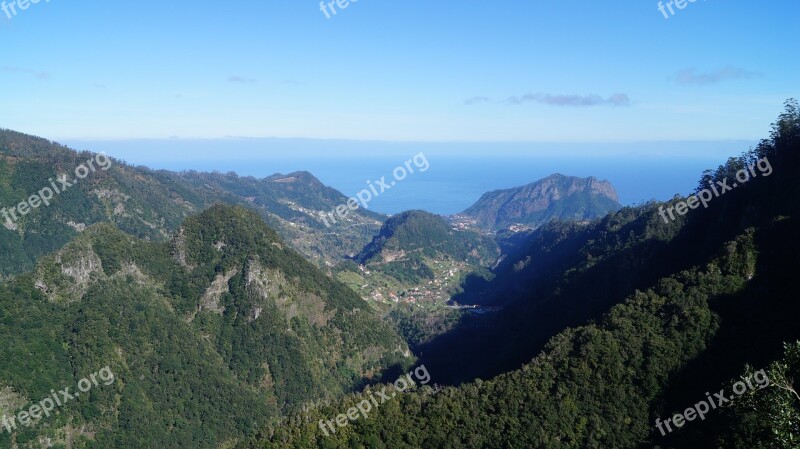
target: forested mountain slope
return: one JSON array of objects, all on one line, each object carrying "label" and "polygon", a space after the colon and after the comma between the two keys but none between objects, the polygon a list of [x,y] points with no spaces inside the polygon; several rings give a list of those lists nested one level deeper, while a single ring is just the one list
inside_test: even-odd
[{"label": "forested mountain slope", "polygon": [[462,260],[470,260],[475,263],[492,263],[497,255],[497,249],[492,241],[474,232],[455,230],[440,216],[419,210],[414,210],[397,214],[386,221],[381,230],[374,238],[354,259],[363,264],[389,259],[400,253],[407,254],[419,253],[432,257],[438,254]]},{"label": "forested mountain slope", "polygon": [[155,242],[133,238],[105,222],[90,227],[56,253],[41,258],[34,269],[0,288],[0,415],[12,415],[49,395],[50,390],[73,386],[82,378],[108,365],[117,380],[113,384],[96,388],[61,409],[60,414],[0,435],[0,447],[38,448],[43,437],[56,444],[90,448],[213,448],[239,440],[280,415],[312,401],[329,400],[410,365],[405,342],[352,291],[330,278],[287,246],[254,212],[238,207],[218,205],[187,219],[169,241]]},{"label": "forested mountain slope", "polygon": [[[61,186],[56,180],[64,173],[71,185],[48,201],[49,205],[34,208],[16,220],[0,217],[0,277],[18,274],[31,269],[38,258],[61,247],[88,226],[102,222],[112,223],[127,234],[151,240],[167,240],[188,215],[199,213],[217,202],[245,206],[258,212],[294,248],[319,265],[338,263],[345,255],[354,255],[369,242],[382,223],[384,216],[360,209],[348,213],[348,226],[338,226],[334,233],[323,224],[319,215],[347,202],[347,197],[334,189],[325,186],[307,172],[271,176],[263,179],[218,173],[174,172],[132,166],[117,160],[103,159],[109,163],[100,168],[95,153],[75,151],[47,140],[0,128],[0,208],[12,209],[44,189]],[[75,175],[76,168],[93,160],[95,169],[79,181]]]},{"label": "forested mountain slope", "polygon": [[[751,172],[748,181],[708,201],[708,208],[700,207],[670,221],[660,214],[684,200],[628,208],[589,225],[553,225],[529,236],[529,243],[500,267],[495,278],[472,286],[478,300],[494,300],[493,287],[499,288],[506,309],[496,316],[468,323],[450,337],[434,343],[422,357],[435,382],[469,381],[434,394],[409,393],[327,438],[319,431],[318,420],[334,417],[341,404],[296,417],[265,431],[265,436],[242,447],[388,447],[495,448],[518,447],[555,448],[672,448],[715,447],[738,448],[795,448],[791,432],[800,407],[790,374],[800,372],[796,349],[769,371],[785,383],[751,393],[749,406],[720,409],[664,437],[655,426],[656,418],[668,419],[712,393],[731,386],[750,365],[758,370],[783,357],[784,343],[793,349],[800,336],[796,282],[800,186],[795,175],[800,166],[800,108],[791,100],[769,139],[750,152],[702,175],[699,191],[733,182],[742,170]],[[487,380],[471,380],[477,374]]]},{"label": "forested mountain slope", "polygon": [[499,255],[499,250],[493,240],[476,232],[453,229],[442,217],[424,211],[416,210],[401,213],[389,218],[371,242],[360,251],[354,259],[358,263],[391,276],[404,283],[419,284],[425,279],[434,279],[434,262],[447,260],[462,263],[471,267],[490,266]]}]

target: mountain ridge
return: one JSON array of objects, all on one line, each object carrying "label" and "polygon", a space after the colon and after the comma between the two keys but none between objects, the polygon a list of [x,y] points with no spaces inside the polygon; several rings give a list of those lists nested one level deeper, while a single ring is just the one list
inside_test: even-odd
[{"label": "mountain ridge", "polygon": [[589,220],[599,218],[609,212],[620,209],[618,194],[610,182],[593,177],[581,178],[557,173],[525,185],[512,188],[495,190],[483,194],[479,200],[460,214],[473,219],[481,226],[492,229],[506,228],[517,224],[535,227],[552,220]]},{"label": "mountain ridge", "polygon": [[[307,171],[286,175],[276,174],[265,178],[241,177],[232,173],[175,172],[131,165],[117,159],[109,158],[112,163],[108,171],[96,171],[54,199],[50,205],[33,210],[10,227],[0,225],[0,280],[32,269],[38,258],[59,248],[89,225],[99,222],[111,222],[128,234],[152,240],[167,240],[185,218],[220,202],[244,206],[256,211],[293,247],[320,266],[332,266],[348,254],[353,255],[369,242],[386,217],[371,211],[359,209],[348,215],[348,219],[364,226],[344,227],[331,234],[318,215],[347,200],[346,196],[322,183]],[[0,130],[0,205],[12,207],[49,184],[60,173],[69,173],[96,153],[76,151],[49,140],[9,130]],[[298,182],[274,182],[294,175]]]},{"label": "mountain ridge", "polygon": [[[800,409],[795,390],[800,368],[796,260],[800,244],[796,236],[800,206],[800,187],[795,174],[800,162],[800,104],[790,99],[768,138],[740,157],[733,157],[717,169],[704,172],[698,190],[705,189],[709,182],[722,184],[748,168],[768,166],[762,177],[670,222],[662,219],[658,209],[680,203],[684,198],[627,207],[589,224],[551,222],[520,237],[523,246],[498,267],[495,278],[483,280],[476,288],[499,296],[513,295],[498,314],[473,316],[435,344],[421,347],[422,360],[435,380],[456,385],[434,395],[414,393],[395,408],[378,410],[347,432],[323,439],[315,425],[301,425],[297,419],[270,428],[265,437],[239,446],[243,448],[313,447],[354,448],[377,440],[389,447],[465,447],[620,448],[796,447],[796,430]],[[722,407],[670,434],[661,434],[654,423],[675,415],[713,391],[728,392],[759,368],[768,370],[770,379],[778,379],[777,387],[744,394],[729,407]],[[336,412],[336,405],[309,418],[310,422]],[[343,402],[359,401],[356,395]]]},{"label": "mountain ridge", "polygon": [[[82,447],[184,447],[213,448],[234,443],[264,424],[307,403],[329,400],[360,388],[412,363],[403,339],[350,289],[325,274],[286,245],[255,212],[239,206],[214,205],[199,215],[188,217],[169,241],[148,241],[129,236],[108,222],[92,225],[56,252],[40,258],[34,270],[0,286],[0,388],[0,412],[6,413],[6,400],[18,403],[46,396],[48,390],[108,365],[119,380],[114,386],[81,399],[60,414],[33,427],[0,434],[0,445],[46,438],[63,445],[69,437]],[[216,400],[206,400],[212,391]]]}]

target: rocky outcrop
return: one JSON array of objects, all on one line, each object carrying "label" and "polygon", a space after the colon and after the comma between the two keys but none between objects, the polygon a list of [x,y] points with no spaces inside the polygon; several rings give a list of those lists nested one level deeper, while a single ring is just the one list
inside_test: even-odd
[{"label": "rocky outcrop", "polygon": [[618,194],[610,182],[592,177],[586,178],[571,177],[559,174],[555,174],[536,182],[520,187],[489,192],[483,195],[476,203],[461,214],[474,219],[484,227],[496,229],[518,224],[537,226],[552,219],[571,220],[583,220],[597,218],[621,207],[618,201]]}]

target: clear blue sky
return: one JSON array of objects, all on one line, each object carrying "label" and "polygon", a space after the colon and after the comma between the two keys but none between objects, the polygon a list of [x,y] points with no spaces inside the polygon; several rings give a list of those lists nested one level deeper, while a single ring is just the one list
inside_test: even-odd
[{"label": "clear blue sky", "polygon": [[205,138],[232,136],[411,141],[512,141],[593,142],[738,139],[750,140],[765,137],[785,98],[800,96],[800,65],[796,47],[800,40],[800,1],[698,0],[666,20],[653,0],[593,1],[583,0],[411,1],[359,0],[327,20],[315,0],[172,1],[156,2],[42,0],[9,19],[0,11],[0,126],[54,139]]}]

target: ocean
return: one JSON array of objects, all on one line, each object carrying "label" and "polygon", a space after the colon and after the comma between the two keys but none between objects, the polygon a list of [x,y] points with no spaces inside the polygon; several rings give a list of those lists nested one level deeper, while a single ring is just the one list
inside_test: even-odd
[{"label": "ocean", "polygon": [[715,168],[731,156],[740,154],[751,146],[752,142],[708,142],[627,144],[430,144],[330,141],[312,141],[304,139],[222,139],[213,141],[178,140],[118,141],[74,141],[65,143],[74,148],[102,151],[133,164],[159,169],[235,172],[242,176],[264,177],[277,173],[308,171],[328,185],[351,197],[384,176],[387,182],[394,180],[393,170],[422,152],[430,167],[424,172],[411,163],[414,172],[369,202],[370,210],[391,214],[411,209],[420,209],[444,215],[455,214],[467,208],[488,191],[525,185],[554,173],[584,177],[592,176],[610,181],[616,189],[622,205],[635,205],[652,199],[666,200],[677,194],[690,194],[697,185],[703,170]]}]

